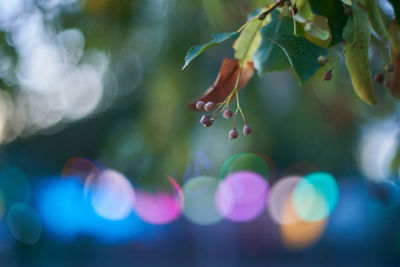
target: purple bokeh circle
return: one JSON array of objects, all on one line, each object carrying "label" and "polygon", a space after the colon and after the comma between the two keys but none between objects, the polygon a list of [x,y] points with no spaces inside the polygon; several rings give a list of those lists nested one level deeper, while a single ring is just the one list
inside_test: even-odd
[{"label": "purple bokeh circle", "polygon": [[232,173],[225,178],[219,185],[215,197],[216,205],[219,211],[226,219],[237,222],[244,222],[249,221],[257,217],[264,211],[269,187],[268,183],[264,177],[256,173],[249,171],[241,171]]}]

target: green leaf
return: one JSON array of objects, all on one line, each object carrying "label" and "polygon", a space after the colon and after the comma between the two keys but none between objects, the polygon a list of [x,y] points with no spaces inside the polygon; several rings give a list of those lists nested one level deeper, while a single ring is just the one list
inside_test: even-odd
[{"label": "green leaf", "polygon": [[[262,37],[262,41],[257,51],[254,55],[254,63],[255,67],[260,75],[264,73],[275,71],[281,71],[291,66],[284,52],[281,47],[280,47],[271,40],[273,37],[284,34],[292,35],[294,31],[292,18],[288,17],[284,17],[281,19],[278,11],[276,11],[271,13],[271,22],[264,26],[260,31]],[[299,35],[303,33],[299,31],[303,28],[298,24]]]},{"label": "green leaf", "polygon": [[191,61],[206,51],[210,48],[229,39],[233,39],[234,40],[238,37],[239,33],[235,32],[227,32],[229,33],[212,34],[213,39],[209,42],[203,45],[194,46],[189,49],[185,58],[185,63],[182,69],[182,70],[186,68],[190,63]]},{"label": "green leaf", "polygon": [[252,21],[244,28],[239,37],[235,42],[233,47],[235,51],[235,58],[239,60],[242,66],[246,61],[253,61],[253,55],[257,50],[261,42],[261,36],[259,31],[265,21],[256,19]]},{"label": "green leaf", "polygon": [[344,52],[346,66],[349,72],[354,91],[363,101],[371,105],[377,105],[377,100],[373,85],[371,72],[369,62],[369,50],[371,38],[371,26],[367,12],[355,2],[358,0],[353,0],[353,6],[352,4],[353,14],[349,19],[343,33],[343,37],[345,41]]},{"label": "green leaf", "polygon": [[318,15],[324,16],[328,19],[328,23],[331,31],[332,37],[331,41],[330,46],[336,45],[342,41],[342,37],[343,29],[346,24],[347,19],[344,13],[344,10],[342,2],[338,0],[309,0],[310,5],[313,12]]},{"label": "green leaf", "polygon": [[284,35],[279,35],[271,39],[273,42],[281,47],[285,53],[287,58],[289,61],[292,68],[298,77],[299,81],[302,82],[309,80],[313,75],[320,67],[318,60],[318,56],[327,56],[330,50],[316,45],[312,43],[303,37],[299,37],[292,35],[282,34]]},{"label": "green leaf", "polygon": [[400,1],[398,0],[389,0],[389,1],[393,6],[395,13],[395,17],[398,24],[400,27]]}]

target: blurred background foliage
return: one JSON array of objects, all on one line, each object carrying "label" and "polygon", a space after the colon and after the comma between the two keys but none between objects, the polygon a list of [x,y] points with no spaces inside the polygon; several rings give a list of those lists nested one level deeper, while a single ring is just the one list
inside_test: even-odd
[{"label": "blurred background foliage", "polygon": [[[340,240],[315,249],[315,262],[323,260],[331,249],[340,248],[344,256],[338,260],[353,261],[363,253],[368,255],[363,262],[370,263],[370,257],[398,256],[399,235],[398,220],[399,200],[398,187],[389,187],[385,184],[370,188],[369,182],[397,181],[400,155],[398,135],[400,111],[398,105],[383,86],[375,84],[380,101],[378,107],[370,107],[360,101],[353,92],[343,60],[339,62],[331,82],[323,82],[324,68],[301,87],[291,71],[271,73],[262,77],[255,76],[240,94],[242,107],[253,130],[252,135],[231,142],[227,136],[233,122],[221,120],[208,130],[199,125],[200,114],[187,109],[187,104],[200,95],[213,83],[223,58],[234,56],[229,42],[214,48],[195,61],[185,71],[181,71],[186,51],[190,46],[208,41],[211,33],[234,31],[242,25],[251,11],[272,1],[244,0],[0,0],[0,182],[12,176],[15,183],[0,184],[6,199],[29,203],[49,217],[43,217],[43,242],[31,250],[23,246],[11,254],[20,258],[22,266],[43,266],[39,256],[43,248],[47,253],[47,264],[73,259],[86,263],[83,254],[87,253],[90,262],[100,264],[124,263],[124,258],[150,259],[159,264],[181,257],[194,258],[198,266],[205,266],[202,255],[215,259],[216,249],[207,243],[206,238],[224,246],[220,251],[220,259],[229,266],[236,266],[239,261],[239,241],[243,242],[243,261],[256,255],[274,255],[286,259],[279,241],[279,230],[276,224],[263,224],[266,216],[250,225],[238,226],[228,222],[213,226],[212,230],[178,222],[167,229],[146,225],[131,214],[127,221],[107,221],[103,218],[83,215],[83,205],[74,180],[62,180],[60,176],[66,162],[73,157],[92,159],[100,165],[123,173],[135,187],[153,191],[163,188],[171,189],[171,181],[165,178],[170,175],[181,185],[190,177],[205,175],[217,177],[224,162],[231,156],[241,152],[259,153],[275,164],[277,175],[271,175],[270,182],[284,175],[320,170],[330,173],[339,180],[341,198],[349,202],[339,202],[336,216],[329,223],[340,225],[332,230],[328,227],[326,240]],[[77,243],[66,243],[64,249],[53,245],[50,232],[75,231],[77,221],[64,219],[63,209],[68,211],[85,229]],[[124,240],[136,236],[142,243],[138,246],[120,249],[93,242],[90,237],[94,232],[98,238]],[[371,52],[372,72],[382,72],[387,49],[375,38]],[[37,228],[38,219],[28,206],[20,204],[10,210],[10,225],[25,213],[33,223],[28,227]],[[388,20],[393,17],[393,12],[385,0],[379,2]],[[40,191],[48,202],[31,196]],[[3,212],[10,204],[0,198]],[[295,254],[289,263],[296,263],[301,254]],[[71,229],[56,227],[65,221]],[[375,245],[380,247],[370,254],[369,247]],[[159,258],[153,256],[153,248],[158,248]],[[382,247],[389,239],[391,243],[388,249]],[[20,193],[8,197],[7,191]],[[0,223],[0,235],[6,227]],[[107,263],[103,257],[113,254]],[[5,266],[17,266],[3,260]]]},{"label": "blurred background foliage", "polygon": [[[321,83],[322,71],[301,88],[291,72],[272,73],[262,77],[255,77],[241,94],[244,108],[255,134],[231,143],[226,136],[231,123],[221,122],[211,129],[204,129],[198,125],[199,115],[186,110],[186,104],[211,84],[224,57],[233,55],[228,43],[212,50],[193,64],[184,72],[179,71],[187,48],[208,39],[211,32],[231,31],[238,28],[245,20],[248,13],[267,2],[263,1],[225,1],[221,0],[185,1],[176,0],[62,1],[8,1],[2,0],[0,77],[1,81],[1,130],[3,164],[28,164],[31,171],[41,175],[50,170],[59,170],[66,158],[77,155],[97,159],[106,166],[120,170],[137,183],[150,185],[162,183],[166,173],[182,177],[193,151],[199,150],[206,154],[217,168],[231,154],[242,151],[260,152],[270,156],[282,168],[296,161],[309,161],[326,170],[341,173],[356,172],[355,148],[360,137],[360,125],[389,116],[395,111],[394,102],[383,88],[377,87],[382,100],[377,108],[367,107],[355,98],[342,62],[335,72],[333,83]],[[378,46],[372,57],[373,69],[383,69],[380,53],[384,53]],[[29,161],[23,160],[24,153]]]}]

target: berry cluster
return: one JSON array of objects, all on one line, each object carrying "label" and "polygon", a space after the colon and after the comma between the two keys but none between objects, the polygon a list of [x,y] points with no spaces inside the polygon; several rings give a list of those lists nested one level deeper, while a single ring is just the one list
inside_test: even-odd
[{"label": "berry cluster", "polygon": [[[332,72],[338,62],[340,58],[344,53],[346,51],[343,51],[341,55],[338,57],[331,59],[328,58],[324,56],[320,56],[317,60],[321,67],[324,66],[330,62],[333,61],[331,66],[329,70],[324,74],[324,81],[328,81],[332,80],[333,76],[333,74]],[[352,15],[352,10],[351,6],[348,5],[343,3],[344,13],[346,17],[348,17]]]},{"label": "berry cluster", "polygon": [[[387,88],[391,87],[390,86],[390,77],[395,68],[393,64],[387,64],[386,66],[385,64],[384,72],[375,74],[374,77],[375,82],[382,84]],[[332,78],[332,71],[337,62],[338,58],[336,58],[332,68],[327,71],[324,76],[324,80],[329,82]],[[318,63],[322,66],[323,66],[330,62],[331,60],[323,56],[319,56],[321,57],[318,57]]]},{"label": "berry cluster", "polygon": [[[226,103],[216,104],[210,101],[210,102],[205,103],[202,101],[198,101],[196,104],[196,109],[200,111],[210,111],[215,110],[211,114],[207,114],[202,116],[200,120],[200,124],[201,124],[205,127],[212,127],[213,123],[218,117],[221,112],[224,119],[230,119],[234,117],[233,129],[229,131],[229,136],[230,140],[236,139],[238,136],[238,132],[236,129],[236,117],[238,108],[234,115],[233,112],[229,108],[229,107]],[[243,133],[246,136],[250,135],[252,131],[251,127],[246,123],[243,113],[240,108],[241,114],[244,122]],[[218,113],[216,112],[221,111]]]},{"label": "berry cluster", "polygon": [[[322,66],[320,67],[324,66],[331,61],[330,59],[324,56],[319,56],[317,60],[318,60],[318,63]],[[334,67],[334,66],[331,68],[325,73],[324,78],[325,81],[329,81],[331,80],[333,75],[332,76],[332,71]],[[334,65],[336,65],[335,63]]]},{"label": "berry cluster", "polygon": [[383,73],[377,73],[374,75],[374,79],[377,83],[381,83],[382,84],[386,87],[389,88],[390,86],[390,72],[391,74],[394,70],[394,65],[392,64],[387,64],[385,67],[385,72]]}]

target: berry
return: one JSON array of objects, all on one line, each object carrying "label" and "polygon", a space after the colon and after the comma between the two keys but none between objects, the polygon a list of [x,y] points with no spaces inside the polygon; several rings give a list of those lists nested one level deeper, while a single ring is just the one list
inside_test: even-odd
[{"label": "berry", "polygon": [[243,134],[246,136],[250,135],[252,132],[252,130],[250,126],[246,124],[245,124],[243,128]]},{"label": "berry", "polygon": [[383,83],[384,81],[384,75],[382,73],[378,73],[374,75],[374,80],[378,83]]},{"label": "berry", "polygon": [[238,137],[238,133],[236,129],[232,129],[229,133],[229,136],[230,140],[236,139]]},{"label": "berry", "polygon": [[330,81],[332,78],[332,72],[330,69],[329,71],[325,73],[324,78],[325,81]]},{"label": "berry", "polygon": [[197,111],[198,110],[204,110],[204,105],[206,104],[202,101],[198,101],[196,104]]},{"label": "berry", "polygon": [[387,64],[385,67],[385,71],[388,72],[393,72],[394,70],[394,65],[392,64]]},{"label": "berry", "polygon": [[352,15],[352,11],[351,7],[347,6],[346,6],[344,10],[344,13],[346,17],[348,17]]},{"label": "berry", "polygon": [[326,65],[330,60],[326,57],[324,56],[319,56],[317,60],[318,60],[318,63],[322,66]]},{"label": "berry", "polygon": [[208,125],[211,121],[210,116],[208,115],[203,115],[201,118],[200,123],[204,125],[203,126],[207,127],[205,126]]},{"label": "berry", "polygon": [[201,124],[205,127],[211,127],[214,121],[214,118],[211,118],[210,115],[203,115],[200,121]]},{"label": "berry", "polygon": [[210,111],[214,109],[215,108],[215,104],[214,103],[210,101],[211,102],[207,102],[204,107],[204,108],[206,111]]},{"label": "berry", "polygon": [[210,120],[206,123],[202,125],[205,127],[211,127],[213,123],[213,120]]},{"label": "berry", "polygon": [[223,112],[223,117],[226,119],[230,119],[231,118],[233,114],[231,110],[227,109]]}]

